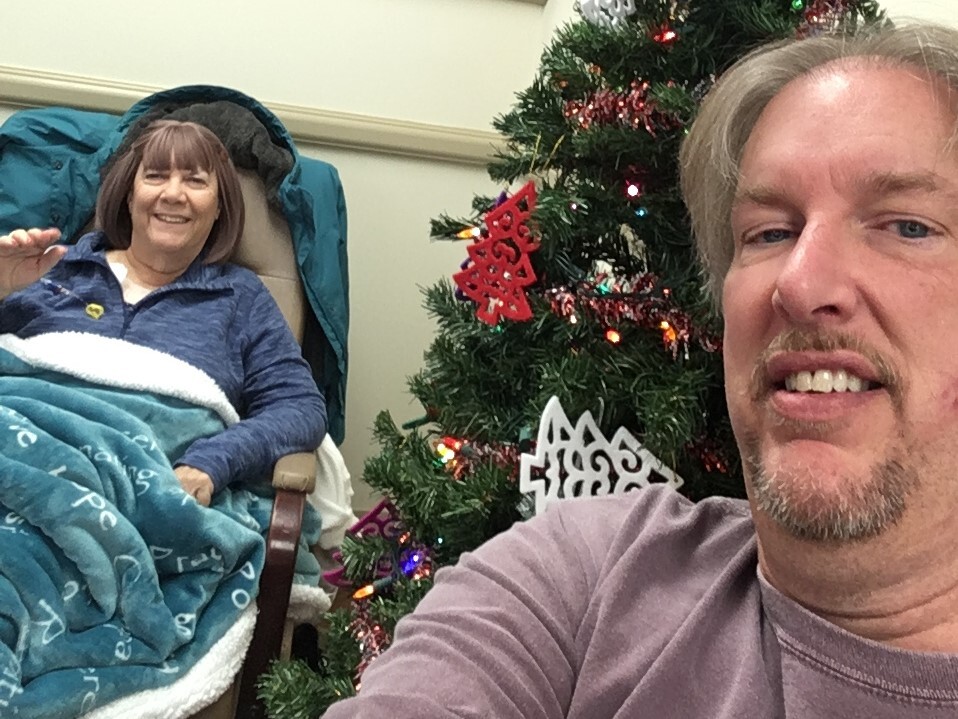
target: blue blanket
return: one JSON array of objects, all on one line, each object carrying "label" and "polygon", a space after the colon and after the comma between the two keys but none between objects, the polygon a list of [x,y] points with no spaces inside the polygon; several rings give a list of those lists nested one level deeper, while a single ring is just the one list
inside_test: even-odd
[{"label": "blue blanket", "polygon": [[73,719],[122,696],[171,684],[192,667],[237,621],[255,599],[264,553],[263,532],[272,506],[268,497],[244,489],[219,492],[209,509],[200,506],[181,489],[169,462],[194,440],[222,431],[228,422],[216,410],[184,399],[136,388],[109,385],[46,368],[0,348],[0,715],[31,719]]}]

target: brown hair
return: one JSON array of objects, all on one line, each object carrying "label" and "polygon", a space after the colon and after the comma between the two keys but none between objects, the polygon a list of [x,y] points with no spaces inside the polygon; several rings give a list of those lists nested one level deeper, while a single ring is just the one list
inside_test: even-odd
[{"label": "brown hair", "polygon": [[216,135],[205,127],[196,123],[171,120],[159,120],[150,124],[131,144],[127,150],[113,161],[102,181],[96,205],[96,227],[104,231],[107,244],[114,249],[127,249],[131,244],[132,223],[127,202],[140,164],[166,172],[174,162],[177,168],[192,171],[201,170],[215,175],[218,183],[219,214],[206,241],[204,263],[209,264],[221,263],[229,259],[242,234],[245,220],[245,207],[237,173],[226,149]]},{"label": "brown hair", "polygon": [[739,178],[739,165],[744,148],[759,117],[769,102],[791,81],[818,72],[834,62],[853,59],[885,66],[917,69],[916,81],[929,75],[943,79],[951,88],[958,90],[958,30],[928,23],[916,23],[897,27],[883,26],[866,28],[855,35],[821,36],[804,40],[789,40],[765,46],[744,57],[722,76],[704,101],[695,121],[681,148],[680,163],[682,192],[690,214],[699,257],[705,271],[707,287],[716,306],[720,308],[722,284],[733,259],[734,243],[731,228],[731,210]]}]

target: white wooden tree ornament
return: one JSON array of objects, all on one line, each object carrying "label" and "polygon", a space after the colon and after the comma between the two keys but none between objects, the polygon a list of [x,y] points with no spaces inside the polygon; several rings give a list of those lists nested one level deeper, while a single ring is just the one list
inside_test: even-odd
[{"label": "white wooden tree ornament", "polygon": [[640,444],[630,432],[620,427],[610,441],[603,436],[590,412],[582,414],[573,427],[565,414],[557,397],[553,396],[546,405],[540,422],[535,454],[522,454],[520,460],[520,492],[534,494],[535,513],[539,514],[556,501],[568,497],[618,495],[656,483],[664,483],[678,489],[684,482],[680,477]]},{"label": "white wooden tree ornament", "polygon": [[581,0],[579,4],[580,14],[588,21],[594,24],[607,27],[615,27],[625,22],[626,18],[635,13],[637,9],[634,0]]}]

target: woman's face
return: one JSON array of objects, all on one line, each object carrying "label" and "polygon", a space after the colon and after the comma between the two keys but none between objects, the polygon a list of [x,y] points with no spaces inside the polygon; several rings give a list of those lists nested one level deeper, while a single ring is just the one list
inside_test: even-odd
[{"label": "woman's face", "polygon": [[169,267],[186,267],[199,255],[219,214],[218,183],[216,175],[207,171],[178,169],[174,157],[168,169],[151,168],[141,163],[134,178],[133,187],[128,199],[128,205],[132,223],[131,250]]}]

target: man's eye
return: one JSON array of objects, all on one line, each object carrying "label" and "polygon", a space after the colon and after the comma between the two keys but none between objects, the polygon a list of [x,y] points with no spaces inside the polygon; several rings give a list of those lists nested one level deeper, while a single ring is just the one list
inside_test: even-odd
[{"label": "man's eye", "polygon": [[921,222],[913,220],[902,220],[891,223],[891,227],[895,229],[903,238],[910,239],[921,239],[929,237],[931,233],[930,228],[925,224]]},{"label": "man's eye", "polygon": [[792,233],[790,230],[779,228],[765,230],[757,234],[754,238],[754,242],[771,244],[786,241],[792,237]]}]

